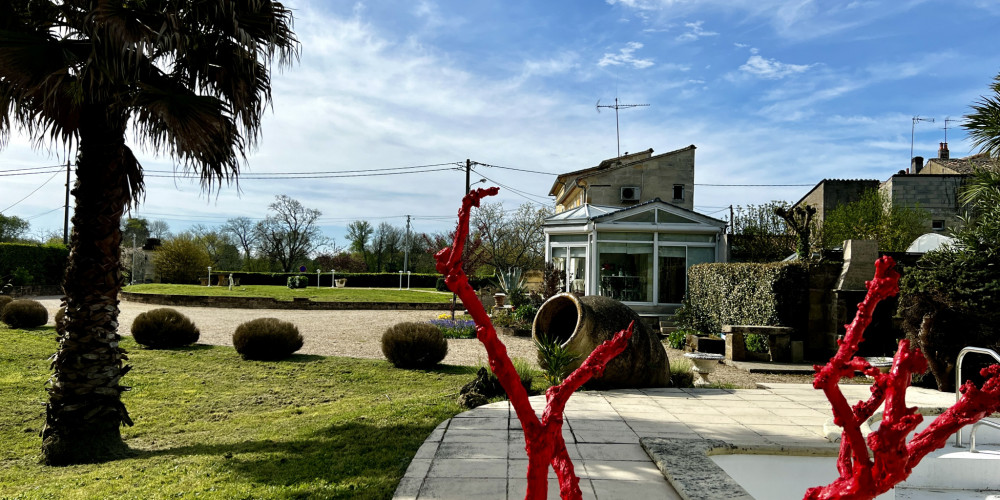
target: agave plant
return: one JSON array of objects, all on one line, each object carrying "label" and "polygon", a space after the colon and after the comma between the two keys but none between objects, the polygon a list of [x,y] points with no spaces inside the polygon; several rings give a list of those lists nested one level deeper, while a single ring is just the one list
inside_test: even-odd
[{"label": "agave plant", "polygon": [[498,272],[498,284],[504,292],[509,296],[519,291],[523,291],[525,282],[522,269],[518,268],[512,268],[505,271]]}]

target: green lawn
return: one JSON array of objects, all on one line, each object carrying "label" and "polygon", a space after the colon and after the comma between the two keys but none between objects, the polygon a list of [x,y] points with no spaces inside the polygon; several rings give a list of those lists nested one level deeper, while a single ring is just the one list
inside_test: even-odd
[{"label": "green lawn", "polygon": [[389,498],[419,446],[437,424],[463,410],[456,403],[458,390],[474,376],[472,367],[443,366],[433,371],[400,370],[383,361],[300,355],[278,362],[244,362],[232,348],[201,345],[171,350],[144,350],[128,338],[122,339],[133,368],[123,381],[134,389],[122,397],[136,425],[122,429],[127,444],[136,451],[135,457],[103,464],[56,467],[40,466],[40,431],[44,422],[45,383],[50,374],[47,359],[57,347],[53,329],[15,330],[0,327],[0,444],[0,498],[161,498],[172,497],[243,498]]},{"label": "green lawn", "polygon": [[314,301],[367,302],[444,303],[452,301],[452,294],[448,292],[439,292],[431,288],[422,289],[400,290],[392,288],[342,288],[316,287],[293,289],[283,286],[254,285],[235,287],[230,291],[228,287],[216,286],[209,287],[194,285],[155,284],[140,284],[124,287],[125,292],[177,295],[257,297],[267,297],[289,301],[295,298],[308,298]]}]

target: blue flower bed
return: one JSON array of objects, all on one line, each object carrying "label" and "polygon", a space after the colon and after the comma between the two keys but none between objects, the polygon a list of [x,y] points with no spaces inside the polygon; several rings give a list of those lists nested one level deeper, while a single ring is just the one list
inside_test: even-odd
[{"label": "blue flower bed", "polygon": [[468,339],[476,337],[476,330],[474,321],[470,320],[435,319],[429,322],[436,326],[441,330],[442,334],[445,338]]}]

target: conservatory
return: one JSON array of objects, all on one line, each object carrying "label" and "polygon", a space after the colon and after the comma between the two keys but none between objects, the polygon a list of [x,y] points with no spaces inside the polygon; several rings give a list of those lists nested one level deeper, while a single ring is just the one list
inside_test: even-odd
[{"label": "conservatory", "polygon": [[603,295],[622,301],[640,313],[668,313],[680,305],[686,289],[688,268],[699,263],[726,261],[724,235],[726,222],[666,203],[658,199],[626,208],[587,204],[550,216],[544,224],[546,260],[565,273],[563,290],[590,295]]}]

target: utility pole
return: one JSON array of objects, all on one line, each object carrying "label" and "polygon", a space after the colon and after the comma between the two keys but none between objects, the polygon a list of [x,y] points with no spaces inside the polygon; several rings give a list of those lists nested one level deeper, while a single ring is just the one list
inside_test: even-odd
[{"label": "utility pole", "polygon": [[67,157],[66,174],[66,186],[65,195],[64,218],[64,229],[63,242],[67,247],[69,244],[68,234],[69,216],[68,214],[69,210],[70,182],[70,161]]},{"label": "utility pole", "polygon": [[404,258],[404,271],[408,270],[408,256],[410,248],[410,228],[411,216],[407,214],[406,231],[405,237]]},{"label": "utility pole", "polygon": [[601,108],[610,108],[615,110],[616,116],[616,132],[618,157],[621,157],[620,138],[620,130],[618,112],[619,109],[638,107],[646,107],[650,104],[618,104],[618,99],[616,96],[614,105],[601,105],[599,100],[597,101],[596,108],[599,113]]},{"label": "utility pole", "polygon": [[730,218],[730,225],[729,223],[730,229],[729,234],[733,235],[734,233],[734,213],[733,206],[731,205],[727,208],[729,208]]},{"label": "utility pole", "polygon": [[[471,169],[471,160],[467,158],[466,162],[465,173],[465,193],[467,196],[471,189],[470,179]],[[455,311],[457,304],[457,295],[453,292],[452,304],[451,309],[451,320],[454,321],[455,319]],[[463,246],[463,250],[468,244],[468,234]],[[463,266],[464,268],[464,261]]]}]

